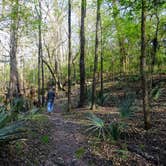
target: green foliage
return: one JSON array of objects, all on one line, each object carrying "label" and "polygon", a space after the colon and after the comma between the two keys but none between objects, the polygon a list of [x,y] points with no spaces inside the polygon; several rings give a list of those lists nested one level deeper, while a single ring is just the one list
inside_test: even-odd
[{"label": "green foliage", "polygon": [[75,155],[77,159],[81,159],[84,155],[86,151],[83,147],[80,147],[80,148],[76,150]]},{"label": "green foliage", "polygon": [[22,97],[17,97],[13,99],[11,105],[11,110],[18,112],[23,112],[28,111],[25,109],[29,109],[27,107],[28,104],[26,99]]},{"label": "green foliage", "polygon": [[120,101],[119,106],[119,111],[122,118],[127,118],[133,115],[133,112],[137,110],[133,110],[132,107],[135,99],[135,95],[133,94],[126,94],[126,95],[122,101]]},{"label": "green foliage", "polygon": [[138,75],[133,75],[129,77],[128,80],[130,82],[135,82],[140,80],[140,76]]},{"label": "green foliage", "polygon": [[42,123],[47,123],[48,121],[48,117],[41,113],[41,109],[37,108],[32,108],[34,109],[29,110],[25,113],[19,114],[18,117],[19,120],[23,120],[28,121],[29,120]]},{"label": "green foliage", "polygon": [[95,114],[91,113],[89,113],[88,117],[87,115],[88,123],[88,127],[86,131],[92,133],[90,134],[95,133],[96,133],[99,139],[100,138],[106,139],[105,138],[106,131],[105,128],[105,123],[102,119],[97,117]]},{"label": "green foliage", "polygon": [[25,74],[26,78],[31,85],[35,86],[36,85],[37,87],[37,76],[38,72],[37,74],[37,68],[32,69],[28,68],[24,70],[26,70],[26,76]]},{"label": "green foliage", "polygon": [[108,125],[108,130],[112,139],[116,141],[120,138],[121,132],[125,129],[126,125],[125,123],[114,122]]},{"label": "green foliage", "polygon": [[0,114],[0,128],[2,128],[7,122],[8,115],[5,111],[1,111]]},{"label": "green foliage", "polygon": [[[107,103],[109,101],[111,94],[109,93],[104,93],[102,96],[100,92],[98,93],[97,91],[96,102],[98,105],[102,105],[103,103],[103,105]],[[88,104],[91,104],[92,90],[91,86],[89,86],[87,90],[86,97],[86,98],[88,102]]]},{"label": "green foliage", "polygon": [[88,128],[85,130],[91,134],[93,134],[97,135],[97,137],[105,140],[106,139],[111,139],[116,141],[117,140],[120,138],[121,131],[125,128],[126,125],[122,123],[115,122],[108,124],[105,123],[104,120],[103,120],[92,113],[91,112],[88,116],[89,124],[88,123]]},{"label": "green foliage", "polygon": [[140,144],[139,147],[143,152],[145,149],[145,145],[144,144]]},{"label": "green foliage", "polygon": [[86,94],[86,98],[88,102],[88,104],[90,104],[92,99],[91,100],[92,96],[92,87],[90,86],[88,86]]},{"label": "green foliage", "polygon": [[120,149],[116,150],[116,151],[121,158],[126,159],[128,158],[128,150],[127,149],[123,150],[125,149]]},{"label": "green foliage", "polygon": [[25,122],[20,120],[21,121],[12,121],[14,120],[13,116],[15,115],[13,111],[12,112],[7,110],[8,109],[4,106],[1,106],[0,109],[0,143],[8,142],[22,138],[25,135],[23,135],[27,130],[27,128],[25,126]]},{"label": "green foliage", "polygon": [[38,108],[33,108],[33,109],[29,111],[30,116],[31,115],[34,115],[40,112],[40,109]]},{"label": "green foliage", "polygon": [[9,124],[8,124],[5,126],[1,128],[0,129],[0,143],[8,142],[23,138],[25,135],[26,130],[27,132],[27,128],[25,127],[25,123],[22,121],[15,121],[17,122],[13,122]]},{"label": "green foliage", "polygon": [[15,145],[16,150],[18,154],[22,153],[23,147],[23,146],[22,142],[16,142]]},{"label": "green foliage", "polygon": [[[26,112],[19,112],[22,108],[22,100],[20,100],[18,99],[13,101],[13,107],[11,107],[12,110],[8,110],[6,106],[1,106],[0,109],[0,144],[7,143],[11,141],[12,141],[26,137],[26,134],[29,130],[26,124],[27,120],[35,120],[35,122],[38,118],[40,121],[44,119],[46,117],[43,115],[39,114],[39,112],[40,110],[36,108]],[[17,110],[18,111],[14,111],[13,109]]]},{"label": "green foliage", "polygon": [[102,96],[101,93],[98,93],[97,96],[97,104],[102,105],[106,104],[109,100],[110,98],[110,93],[104,93]]},{"label": "green foliage", "polygon": [[158,100],[162,93],[163,88],[159,87],[161,86],[158,86],[154,87],[151,91],[150,95],[153,100]]},{"label": "green foliage", "polygon": [[113,139],[114,140],[118,140],[120,136],[120,131],[119,124],[117,123],[113,123],[109,125],[109,128],[111,136]]},{"label": "green foliage", "polygon": [[[97,134],[98,138],[100,138],[105,139],[109,137],[110,138],[114,140],[118,140],[120,138],[121,132],[125,129],[127,125],[125,123],[119,122],[113,122],[109,124],[106,124],[103,120],[92,113],[91,112],[88,116],[89,124],[89,128],[88,126],[87,131],[90,131],[92,135],[93,133]],[[134,111],[132,107],[135,99],[135,94],[126,94],[124,98],[121,100],[116,99],[118,98],[114,98],[114,99],[117,104],[119,108],[120,116],[122,119],[127,118],[132,116],[135,110]],[[105,99],[110,98],[109,94],[108,93],[105,97]]]},{"label": "green foliage", "polygon": [[43,135],[41,138],[41,142],[44,144],[48,144],[49,142],[49,136],[47,135]]},{"label": "green foliage", "polygon": [[41,114],[37,113],[39,114],[37,114],[29,116],[29,119],[32,120],[42,122],[48,122],[48,119],[45,115]]}]

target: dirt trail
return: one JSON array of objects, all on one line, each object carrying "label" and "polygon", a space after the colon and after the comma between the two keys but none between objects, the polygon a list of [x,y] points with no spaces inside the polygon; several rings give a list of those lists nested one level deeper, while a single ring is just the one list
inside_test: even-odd
[{"label": "dirt trail", "polygon": [[49,117],[49,121],[52,123],[50,131],[51,133],[51,140],[52,144],[49,156],[49,160],[47,162],[46,160],[45,166],[63,165],[72,166],[84,166],[88,165],[87,162],[77,158],[76,155],[76,151],[81,148],[85,148],[86,144],[86,141],[84,136],[80,133],[81,127],[81,125],[73,121],[65,120],[64,118],[59,111],[61,109],[55,109],[55,110]]}]

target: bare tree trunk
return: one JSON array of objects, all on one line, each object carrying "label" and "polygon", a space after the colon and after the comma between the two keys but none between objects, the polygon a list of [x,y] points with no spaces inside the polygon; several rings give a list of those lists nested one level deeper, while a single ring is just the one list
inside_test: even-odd
[{"label": "bare tree trunk", "polygon": [[42,82],[41,87],[42,85],[41,89],[42,97],[42,106],[44,106],[44,69],[43,56],[42,41],[42,34],[41,30],[42,18],[42,12],[41,5],[41,1],[39,1],[39,51],[40,55],[39,56],[41,60],[41,76],[42,80],[41,80]]},{"label": "bare tree trunk", "polygon": [[[38,52],[38,103],[40,106],[41,102],[40,98],[41,86],[41,63],[40,50],[40,43],[39,41]],[[38,28],[40,29],[40,24]],[[39,37],[40,35],[40,30],[39,32]],[[39,38],[39,40],[40,40],[40,39]]]},{"label": "bare tree trunk", "polygon": [[84,23],[85,25],[86,9],[86,0],[82,0],[81,5],[81,23],[80,38],[80,98],[79,105],[81,108],[84,104],[85,102],[85,61],[84,63],[85,59],[85,27]]},{"label": "bare tree trunk", "polygon": [[68,0],[68,52],[69,50],[68,59],[68,111],[71,111],[71,0]]},{"label": "bare tree trunk", "polygon": [[95,51],[94,66],[93,77],[92,92],[92,98],[91,109],[93,110],[95,109],[96,101],[96,79],[97,75],[96,75],[98,67],[98,63],[99,49],[99,29],[100,15],[100,11],[101,1],[99,0],[97,0],[97,10],[96,25],[96,32],[95,47]]},{"label": "bare tree trunk", "polygon": [[140,71],[142,83],[142,99],[143,105],[144,119],[145,129],[149,129],[150,127],[150,118],[148,96],[147,82],[146,67],[146,41],[145,32],[146,16],[145,12],[146,14],[146,0],[142,0],[142,8],[141,25],[141,49],[140,66]]},{"label": "bare tree trunk", "polygon": [[58,79],[58,78],[54,72],[54,71],[51,67],[48,62],[47,63],[44,59],[42,60],[43,62],[47,67],[51,74],[53,79],[54,79],[54,82],[56,82],[58,86],[59,89],[65,91],[65,90],[62,85]]},{"label": "bare tree trunk", "polygon": [[101,65],[100,63],[101,67],[101,73],[100,71],[101,77],[101,87],[100,91],[101,95],[101,101],[102,99],[101,103],[103,106],[103,45],[102,32],[102,20],[100,15],[100,23],[101,37],[101,55],[100,59],[101,57],[100,61]]},{"label": "bare tree trunk", "polygon": [[[44,65],[43,58],[42,59],[41,67],[42,71],[42,106],[44,106],[45,100],[45,94],[44,81]],[[40,55],[43,57],[43,53]],[[42,50],[42,49],[41,48],[41,50]]]},{"label": "bare tree trunk", "polygon": [[118,32],[121,32],[121,27],[119,25],[119,21],[118,21],[120,17],[119,14],[115,14],[117,13],[117,10],[120,14],[120,12],[118,8],[117,1],[115,0],[112,1],[113,7],[113,17],[115,22],[115,26],[117,31],[117,35],[119,46],[120,60],[120,64],[119,71],[120,75],[123,75],[121,76],[125,75],[125,66],[126,52],[124,44],[124,40],[125,40],[123,35]]},{"label": "bare tree trunk", "polygon": [[[38,1],[39,5],[38,3],[39,7],[38,16],[39,21],[38,30],[38,39],[39,37],[38,41],[39,39],[38,44],[39,44],[38,47],[38,100],[39,106],[41,103],[43,107],[44,105],[44,66],[43,59],[42,44],[42,34],[41,29],[42,17],[41,6],[41,2],[40,0]],[[42,96],[42,101],[41,98],[41,94]]]},{"label": "bare tree trunk", "polygon": [[17,51],[18,35],[18,31],[19,21],[18,11],[19,1],[17,0],[15,0],[15,3],[12,8],[12,13],[14,13],[11,19],[10,36],[10,86],[9,91],[10,99],[11,99],[16,96],[20,93],[20,89],[19,78],[17,65],[17,61],[16,57]]}]

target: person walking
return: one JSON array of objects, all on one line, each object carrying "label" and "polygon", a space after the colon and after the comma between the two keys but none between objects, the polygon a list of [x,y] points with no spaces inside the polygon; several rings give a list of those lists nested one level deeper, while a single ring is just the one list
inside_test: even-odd
[{"label": "person walking", "polygon": [[54,88],[50,87],[50,88],[47,94],[47,111],[50,115],[51,113],[54,109],[54,105],[55,95]]}]

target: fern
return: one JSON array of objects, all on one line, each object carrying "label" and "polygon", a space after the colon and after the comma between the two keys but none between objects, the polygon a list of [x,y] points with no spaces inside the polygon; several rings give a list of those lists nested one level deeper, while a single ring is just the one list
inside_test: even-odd
[{"label": "fern", "polygon": [[7,122],[8,114],[3,111],[3,112],[0,113],[0,128],[2,128]]},{"label": "fern", "polygon": [[120,137],[122,131],[126,128],[126,124],[124,123],[112,122],[114,123],[112,123],[108,125],[108,129],[110,133],[112,139],[114,140],[118,140]]},{"label": "fern", "polygon": [[161,95],[163,88],[160,88],[159,86],[155,86],[157,87],[153,88],[150,94],[151,98],[154,100],[158,100]]},{"label": "fern", "polygon": [[103,137],[101,138],[105,139],[105,123],[102,119],[97,117],[95,114],[91,113],[90,113],[87,118],[89,123],[88,124],[89,127],[88,127],[86,131],[89,132],[93,133],[97,133],[98,137],[99,138]]},{"label": "fern", "polygon": [[8,142],[22,138],[25,136],[25,131],[26,133],[27,129],[26,127],[23,127],[25,123],[23,122],[14,122],[10,124],[9,124],[6,126],[0,129],[0,143],[7,142]]},{"label": "fern", "polygon": [[135,96],[131,94],[127,94],[125,98],[119,103],[119,110],[121,117],[122,118],[126,118],[130,117],[133,113],[134,110],[132,108],[134,102]]}]

